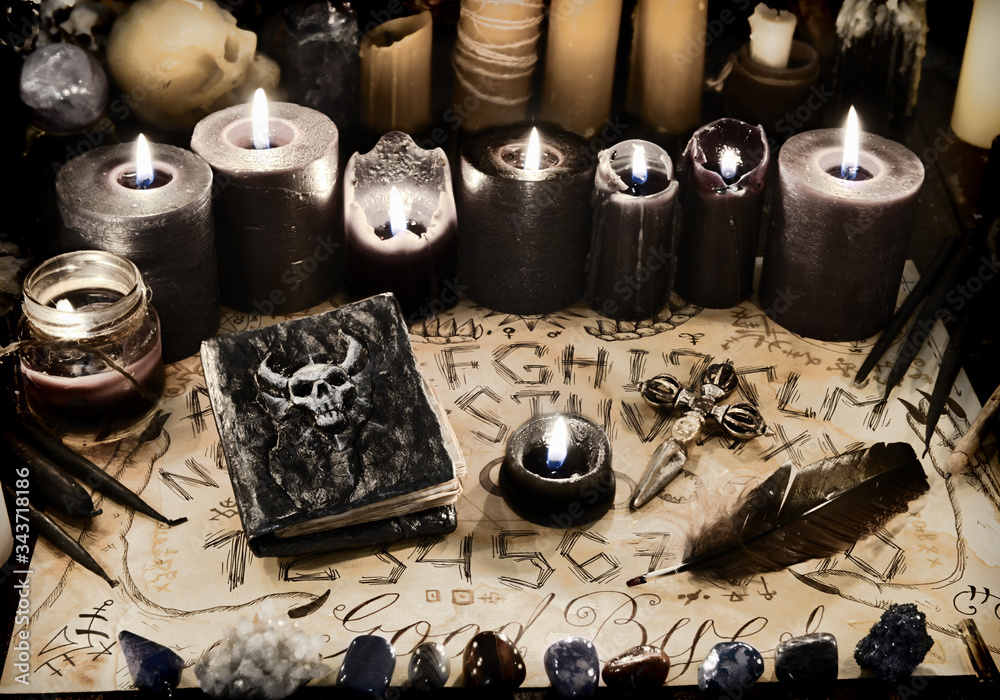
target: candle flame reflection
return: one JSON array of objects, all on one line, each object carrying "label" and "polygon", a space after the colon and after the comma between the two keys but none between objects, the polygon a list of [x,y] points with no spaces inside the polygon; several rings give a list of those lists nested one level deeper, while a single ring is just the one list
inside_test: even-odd
[{"label": "candle flame reflection", "polygon": [[270,149],[269,124],[269,116],[268,105],[265,93],[262,88],[258,88],[254,94],[252,110],[252,142],[255,149]]},{"label": "candle flame reflection", "polygon": [[721,150],[720,165],[720,173],[725,182],[728,183],[735,179],[738,173],[738,167],[741,160],[739,153],[734,149],[725,145]]},{"label": "candle flame reflection", "polygon": [[641,184],[645,183],[648,177],[648,168],[645,153],[645,148],[642,146],[636,146],[633,151],[631,168],[632,170],[632,178],[633,184]]},{"label": "candle flame reflection", "polygon": [[390,204],[389,208],[390,228],[393,237],[408,230],[407,219],[405,209],[398,189],[393,185],[390,194]]},{"label": "candle flame reflection", "polygon": [[563,417],[559,417],[556,421],[550,434],[548,444],[547,465],[550,471],[557,471],[564,463],[568,452],[568,434],[566,422]]},{"label": "candle flame reflection", "polygon": [[845,132],[844,145],[841,168],[841,175],[842,179],[851,180],[855,180],[857,176],[859,165],[859,124],[857,114],[853,106],[851,106],[847,120]]},{"label": "candle flame reflection", "polygon": [[140,134],[136,143],[136,168],[135,172],[136,184],[139,189],[145,189],[153,182],[154,176],[149,147],[144,135]]},{"label": "candle flame reflection", "polygon": [[523,166],[523,170],[528,171],[538,171],[540,167],[540,143],[537,128],[533,128],[529,140],[528,148],[527,149]]}]

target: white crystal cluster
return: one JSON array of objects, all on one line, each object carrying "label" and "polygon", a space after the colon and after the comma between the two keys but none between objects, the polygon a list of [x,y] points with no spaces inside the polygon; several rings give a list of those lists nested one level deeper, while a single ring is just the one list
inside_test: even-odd
[{"label": "white crystal cluster", "polygon": [[226,630],[220,642],[206,652],[195,666],[195,672],[202,690],[215,697],[238,698],[261,698],[272,700],[286,697],[308,681],[326,675],[331,669],[321,662],[320,650],[324,642],[324,635],[308,635],[297,629],[295,623],[284,613],[279,613],[274,602],[266,600],[253,620],[242,618],[237,625]]}]

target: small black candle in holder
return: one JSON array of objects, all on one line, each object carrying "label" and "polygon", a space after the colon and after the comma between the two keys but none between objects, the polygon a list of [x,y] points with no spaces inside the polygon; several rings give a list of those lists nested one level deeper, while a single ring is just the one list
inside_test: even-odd
[{"label": "small black candle in holder", "polygon": [[565,528],[594,521],[607,512],[614,500],[616,479],[611,467],[611,444],[605,432],[593,421],[578,415],[557,413],[538,416],[526,422],[511,435],[499,474],[499,484],[506,502],[522,518],[538,524]]},{"label": "small black candle in holder", "polygon": [[679,165],[684,214],[678,254],[677,293],[688,302],[708,308],[730,308],[749,297],[753,291],[753,276],[764,189],[770,157],[768,142],[764,129],[735,119],[723,118],[710,123],[695,131],[686,147]]},{"label": "small black candle in holder", "polygon": [[469,297],[490,309],[517,314],[539,314],[557,311],[580,299],[584,295],[586,257],[589,245],[591,218],[590,195],[593,184],[594,162],[583,138],[555,127],[538,125],[538,150],[530,148],[532,127],[523,124],[496,127],[476,133],[462,147],[459,198],[459,279]]}]

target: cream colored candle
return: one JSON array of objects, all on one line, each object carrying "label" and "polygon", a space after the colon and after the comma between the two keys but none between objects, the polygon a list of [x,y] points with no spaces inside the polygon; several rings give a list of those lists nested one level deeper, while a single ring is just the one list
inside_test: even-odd
[{"label": "cream colored candle", "polygon": [[639,0],[633,19],[634,32],[627,100],[628,109],[639,116],[650,126],[661,132],[679,134],[698,126],[700,117],[706,36],[707,0]]},{"label": "cream colored candle", "polygon": [[750,40],[751,60],[768,67],[782,69],[786,68],[790,54],[793,36],[796,26],[796,17],[788,10],[775,10],[760,2],[755,8],[754,12],[748,20],[751,29]]},{"label": "cream colored candle", "polygon": [[474,132],[486,127],[523,121],[527,114],[527,104],[531,94],[531,78],[537,58],[536,50],[543,13],[543,0],[463,0],[452,61],[455,72],[455,116],[466,131]]},{"label": "cream colored candle", "polygon": [[1000,134],[1000,49],[1000,41],[998,35],[1000,28],[1000,0],[975,0],[957,91],[951,123],[952,129],[962,140],[982,148],[990,148],[994,138]]},{"label": "cream colored candle", "polygon": [[413,134],[429,126],[431,118],[431,75],[432,19],[428,11],[416,15],[394,19],[384,23],[362,38],[360,48],[361,121],[370,129],[379,133],[396,130]]},{"label": "cream colored candle", "polygon": [[619,25],[621,16],[622,0],[552,0],[550,12],[542,106],[542,119],[556,124],[589,138],[595,135],[603,126],[610,113]]}]

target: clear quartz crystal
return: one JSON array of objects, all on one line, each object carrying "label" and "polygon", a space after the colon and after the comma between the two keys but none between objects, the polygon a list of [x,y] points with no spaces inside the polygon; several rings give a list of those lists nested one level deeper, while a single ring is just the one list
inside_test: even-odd
[{"label": "clear quartz crystal", "polygon": [[323,635],[307,635],[298,629],[285,613],[279,613],[274,603],[269,600],[264,602],[254,619],[242,618],[235,627],[227,629],[218,645],[207,651],[195,666],[195,672],[203,691],[216,697],[279,699],[288,696],[309,680],[326,675],[331,669],[321,662],[320,650],[324,642]]}]

